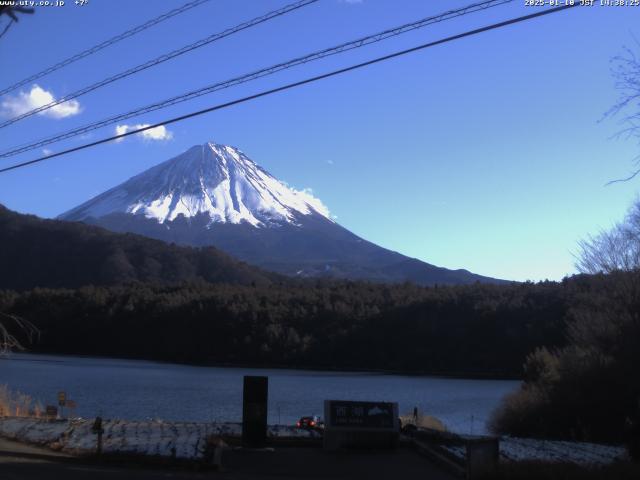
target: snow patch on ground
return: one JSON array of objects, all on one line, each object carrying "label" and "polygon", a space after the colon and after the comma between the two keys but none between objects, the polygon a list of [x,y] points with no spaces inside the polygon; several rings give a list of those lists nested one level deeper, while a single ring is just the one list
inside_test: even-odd
[{"label": "snow patch on ground", "polygon": [[[180,459],[203,459],[208,437],[241,437],[241,423],[222,423],[218,424],[183,422],[107,420],[103,422],[103,453],[108,454],[129,454],[150,456],[173,457]],[[78,419],[74,420],[49,421],[27,418],[0,418],[0,435],[7,438],[48,447],[79,455],[95,453],[97,445],[97,436],[92,432],[93,420]],[[268,426],[268,436],[274,438],[319,438],[319,433],[287,426]]]},{"label": "snow patch on ground", "polygon": [[514,461],[534,459],[556,462],[566,462],[589,465],[602,465],[626,459],[627,453],[625,447],[579,442],[558,441],[505,437],[500,440],[500,453],[503,458]]},{"label": "snow patch on ground", "polygon": [[[573,463],[581,465],[604,465],[619,461],[627,460],[627,453],[625,447],[579,442],[559,441],[509,437],[502,437],[499,444],[501,459],[509,461],[528,461],[561,462]],[[466,456],[466,447],[459,445],[452,445],[442,447],[458,459],[464,460]]]},{"label": "snow patch on ground", "polygon": [[[225,438],[241,436],[241,423],[212,423],[106,420],[103,424],[103,453],[108,454],[128,454],[198,460],[203,458],[208,438],[220,437]],[[91,432],[93,420],[82,419],[51,421],[29,418],[10,418],[0,418],[0,436],[10,439],[51,448],[69,453],[81,455],[96,452],[97,436]],[[502,437],[500,441],[500,455],[503,460],[512,461],[530,460],[552,462],[568,462],[583,465],[603,465],[627,459],[625,447],[589,443]],[[268,427],[268,436],[272,438],[320,438],[320,433],[288,426],[276,425]],[[461,461],[466,458],[466,447],[461,445],[442,447]]]}]

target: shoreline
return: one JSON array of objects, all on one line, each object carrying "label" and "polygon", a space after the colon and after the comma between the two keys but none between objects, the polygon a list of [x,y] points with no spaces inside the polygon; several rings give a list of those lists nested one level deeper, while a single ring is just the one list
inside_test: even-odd
[{"label": "shoreline", "polygon": [[374,369],[344,368],[325,366],[298,366],[275,364],[262,364],[258,365],[249,363],[218,362],[202,363],[185,361],[167,360],[142,357],[112,356],[93,354],[87,354],[33,351],[24,351],[22,352],[14,352],[4,357],[0,355],[0,362],[4,359],[15,359],[14,355],[36,355],[56,357],[63,357],[84,359],[140,361],[158,364],[210,368],[256,369],[261,370],[287,370],[305,372],[325,372],[362,375],[366,374],[426,378],[434,378],[466,380],[485,380],[524,381],[521,377],[493,373],[453,372],[437,372],[425,370],[408,371],[385,369]]}]

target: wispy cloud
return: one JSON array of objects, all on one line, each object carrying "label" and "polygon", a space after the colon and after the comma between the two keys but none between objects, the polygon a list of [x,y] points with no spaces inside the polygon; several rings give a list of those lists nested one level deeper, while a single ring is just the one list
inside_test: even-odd
[{"label": "wispy cloud", "polygon": [[[144,140],[153,141],[164,141],[172,139],[174,134],[163,125],[137,133],[136,136],[141,136]],[[121,135],[127,132],[147,127],[151,124],[144,124],[128,125],[124,124],[115,126],[115,131],[116,135]],[[117,139],[117,142],[124,140],[122,139]]]},{"label": "wispy cloud", "polygon": [[53,151],[47,148],[43,148],[42,151],[43,154],[47,156],[51,155],[53,152]]},{"label": "wispy cloud", "polygon": [[[46,90],[35,84],[34,84],[29,92],[20,91],[17,95],[9,96],[1,102],[1,112],[4,116],[15,117],[55,101],[55,97],[52,92]],[[76,115],[81,112],[81,107],[79,102],[75,100],[70,100],[38,113],[40,115],[52,118],[59,119]]]},{"label": "wispy cloud", "polygon": [[320,199],[315,196],[311,188],[308,187],[301,190],[292,189],[294,192],[303,198],[305,202],[312,206],[316,211],[328,218],[332,216],[328,208]]}]

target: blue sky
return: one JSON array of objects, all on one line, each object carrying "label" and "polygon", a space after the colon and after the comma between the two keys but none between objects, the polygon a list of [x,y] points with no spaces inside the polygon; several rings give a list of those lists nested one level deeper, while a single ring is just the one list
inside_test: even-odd
[{"label": "blue sky", "polygon": [[[639,35],[640,7],[578,8],[437,47],[334,78],[169,126],[165,138],[133,138],[97,147],[0,176],[0,203],[15,210],[50,218],[195,144],[213,141],[236,146],[277,177],[298,188],[311,188],[345,227],[375,243],[440,266],[468,269],[484,275],[519,280],[559,279],[574,272],[576,241],[621,219],[637,192],[637,181],[605,187],[605,182],[628,174],[638,148],[635,143],[611,138],[621,126],[614,120],[599,121],[618,96],[609,73],[610,60]],[[461,1],[322,0],[316,4],[215,43],[79,98],[78,103],[48,115],[34,116],[0,130],[2,150],[322,48],[470,3]],[[6,86],[86,48],[184,3],[180,0],[90,0],[86,6],[43,7],[13,26],[0,41],[0,87]],[[28,85],[0,99],[5,119],[37,94],[61,96],[156,56],[284,5],[287,1],[213,0],[35,82],[41,90]],[[380,43],[128,121],[132,124],[150,123],[486,24],[536,11],[517,2],[432,26]],[[48,146],[52,152],[115,133],[113,125],[86,137]],[[40,150],[0,161],[3,166],[42,154]]]}]

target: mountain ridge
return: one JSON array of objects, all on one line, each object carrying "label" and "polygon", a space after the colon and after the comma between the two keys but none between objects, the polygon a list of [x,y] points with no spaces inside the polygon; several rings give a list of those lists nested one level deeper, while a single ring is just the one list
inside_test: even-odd
[{"label": "mountain ridge", "polygon": [[76,288],[91,285],[114,285],[131,282],[162,283],[203,282],[249,285],[265,285],[286,280],[286,277],[264,271],[237,260],[213,247],[198,248],[170,245],[165,242],[129,233],[118,233],[93,225],[40,218],[14,212],[0,205],[0,285],[0,289],[25,290],[36,288]]}]

